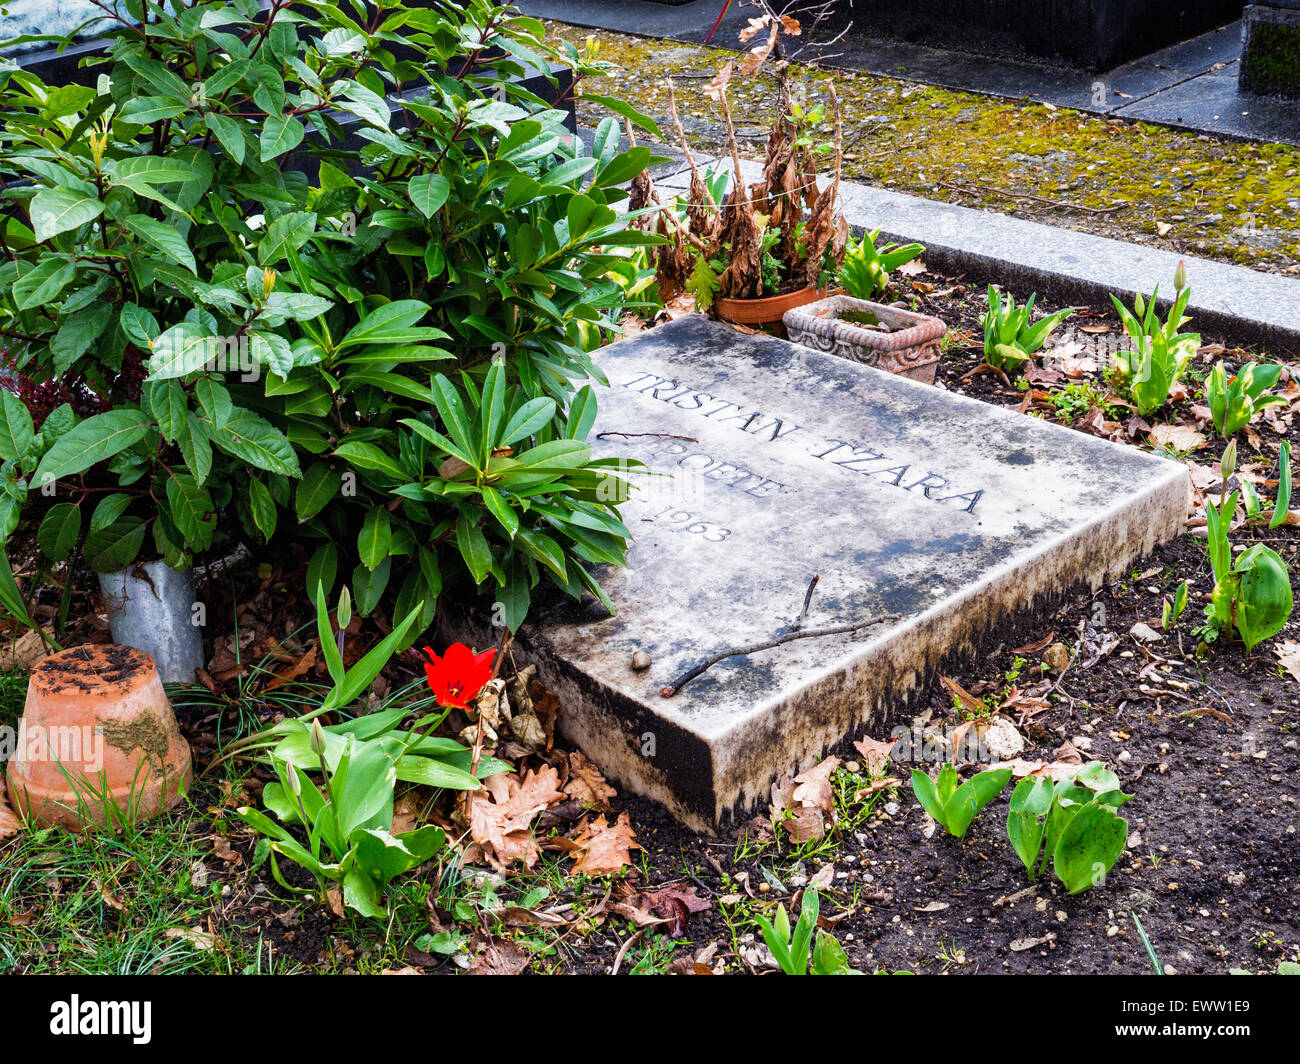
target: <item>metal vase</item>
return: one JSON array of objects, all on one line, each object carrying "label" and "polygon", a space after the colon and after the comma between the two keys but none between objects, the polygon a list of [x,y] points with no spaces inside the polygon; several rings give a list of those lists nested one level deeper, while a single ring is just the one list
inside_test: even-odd
[{"label": "metal vase", "polygon": [[161,561],[134,564],[125,570],[99,574],[100,587],[105,601],[114,642],[144,651],[152,657],[163,683],[195,683],[195,670],[205,665],[199,617],[195,611],[196,595],[190,571],[178,572]]}]

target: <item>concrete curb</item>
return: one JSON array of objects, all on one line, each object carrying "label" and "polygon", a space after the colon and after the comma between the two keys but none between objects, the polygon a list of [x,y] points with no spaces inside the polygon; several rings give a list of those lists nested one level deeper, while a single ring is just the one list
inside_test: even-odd
[{"label": "concrete curb", "polygon": [[[926,246],[925,260],[931,268],[978,282],[994,282],[1062,303],[1102,304],[1110,292],[1130,301],[1138,292],[1148,296],[1158,282],[1163,294],[1172,294],[1174,273],[1180,260],[1185,262],[1193,291],[1188,310],[1193,329],[1267,347],[1269,355],[1300,357],[1300,280],[1043,224],[850,182],[840,183],[845,215],[855,230],[881,229],[884,237],[897,242],[919,242]],[[690,181],[685,169],[656,179],[664,191],[684,190]],[[761,178],[761,163],[742,159],[742,171],[750,183]]]}]

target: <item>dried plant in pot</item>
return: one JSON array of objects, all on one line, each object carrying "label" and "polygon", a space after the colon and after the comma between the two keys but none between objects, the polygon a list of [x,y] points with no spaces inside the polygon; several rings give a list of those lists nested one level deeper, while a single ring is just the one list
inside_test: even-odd
[{"label": "dried plant in pot", "polygon": [[[690,169],[690,187],[684,199],[657,212],[657,226],[668,242],[657,250],[657,278],[661,297],[667,302],[683,291],[693,293],[696,307],[731,322],[760,327],[778,326],[788,309],[826,297],[841,262],[850,229],[839,207],[842,131],[837,96],[829,87],[833,145],[818,145],[817,132],[827,120],[820,105],[804,109],[791,93],[789,60],[778,57],[783,37],[800,35],[799,24],[791,17],[769,13],[751,21],[741,40],[767,35],[739,64],[728,62],[704,90],[721,107],[731,162],[731,175],[703,175],[686,141],[670,88],[669,99],[673,122]],[[735,75],[753,75],[775,54],[771,67],[777,77],[777,117],[768,138],[761,180],[745,183],[726,89]],[[634,186],[633,207],[643,207],[658,202],[648,178]],[[818,182],[818,164],[824,151],[833,161],[828,181]]]}]

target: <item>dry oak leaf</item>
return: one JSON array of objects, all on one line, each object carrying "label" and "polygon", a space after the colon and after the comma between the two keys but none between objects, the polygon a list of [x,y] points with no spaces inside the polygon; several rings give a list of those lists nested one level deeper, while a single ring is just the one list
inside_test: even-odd
[{"label": "dry oak leaf", "polygon": [[685,888],[675,885],[668,885],[632,895],[622,902],[614,904],[611,908],[630,919],[639,927],[666,922],[666,928],[671,938],[678,938],[684,934],[690,914],[707,910],[712,903],[697,896],[692,888]]},{"label": "dry oak leaf", "polygon": [[585,757],[581,752],[574,750],[568,754],[569,777],[564,786],[564,794],[571,798],[605,811],[609,811],[608,799],[617,795],[616,790],[607,783],[597,766]]},{"label": "dry oak leaf", "polygon": [[[1280,665],[1293,679],[1300,683],[1300,643],[1292,641],[1284,641],[1275,645],[1274,650]],[[3,836],[3,827],[0,823],[0,836]]]},{"label": "dry oak leaf", "polygon": [[829,813],[833,811],[834,799],[834,790],[830,781],[831,776],[840,763],[838,756],[832,756],[794,777],[796,786],[791,795],[791,801]]},{"label": "dry oak leaf", "polygon": [[854,742],[854,746],[865,758],[870,775],[875,776],[883,772],[889,760],[891,751],[898,739],[888,742],[878,741],[868,737]]},{"label": "dry oak leaf", "polygon": [[571,873],[595,876],[610,874],[619,871],[631,863],[631,849],[642,849],[635,839],[628,812],[622,812],[618,817],[614,825],[609,825],[603,814],[583,825],[575,840],[581,848],[575,855],[575,863]]},{"label": "dry oak leaf", "polygon": [[1157,425],[1152,427],[1149,433],[1150,440],[1158,445],[1169,447],[1179,452],[1188,452],[1200,449],[1206,444],[1207,437],[1191,425],[1176,424],[1174,425]]},{"label": "dry oak leaf", "polygon": [[801,843],[819,840],[825,833],[825,822],[821,810],[811,806],[805,806],[796,810],[792,810],[780,820],[780,826],[784,828],[794,843]]},{"label": "dry oak leaf", "polygon": [[488,858],[501,865],[517,860],[523,861],[526,868],[532,868],[540,855],[530,828],[532,820],[553,802],[561,800],[564,796],[558,788],[558,773],[550,765],[546,765],[522,778],[513,773],[501,773],[487,778],[482,789],[470,795],[467,801],[471,838],[480,845]]},{"label": "dry oak leaf", "polygon": [[471,951],[476,957],[466,973],[470,975],[518,975],[528,968],[530,957],[520,946],[511,941],[494,937],[479,929],[474,935],[471,945]]}]

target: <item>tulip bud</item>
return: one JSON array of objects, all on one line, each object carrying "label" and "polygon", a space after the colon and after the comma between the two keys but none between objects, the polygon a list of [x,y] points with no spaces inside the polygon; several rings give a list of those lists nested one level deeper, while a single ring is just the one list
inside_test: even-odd
[{"label": "tulip bud", "polygon": [[350,591],[346,584],[340,591],[337,612],[337,625],[340,630],[346,629],[350,623],[352,615],[351,611],[352,607]]},{"label": "tulip bud", "polygon": [[296,767],[289,765],[289,771],[286,777],[288,788],[295,797],[301,797],[301,784]]},{"label": "tulip bud", "polygon": [[310,743],[312,751],[318,756],[323,756],[326,748],[326,742],[323,730],[318,720],[313,720],[311,724],[310,733]]},{"label": "tulip bud", "polygon": [[1187,287],[1187,268],[1184,260],[1180,260],[1177,267],[1175,277],[1175,282],[1176,292],[1180,292]]},{"label": "tulip bud", "polygon": [[1225,449],[1221,461],[1221,471],[1222,477],[1225,481],[1234,474],[1237,462],[1237,443],[1235,438],[1229,442]]}]

